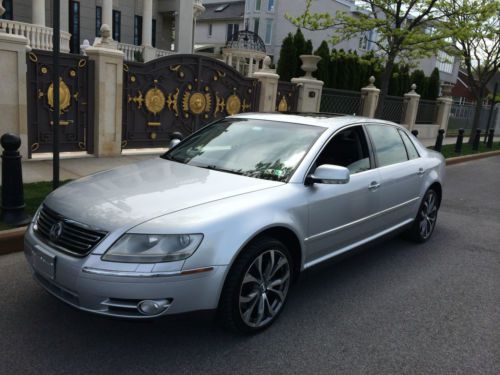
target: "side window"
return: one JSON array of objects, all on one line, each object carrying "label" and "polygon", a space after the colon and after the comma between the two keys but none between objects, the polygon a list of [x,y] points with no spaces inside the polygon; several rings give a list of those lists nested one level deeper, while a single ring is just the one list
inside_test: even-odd
[{"label": "side window", "polygon": [[402,139],[398,133],[398,131],[394,126],[376,125],[368,125],[367,129],[373,144],[379,167],[390,165],[408,160],[407,152]]},{"label": "side window", "polygon": [[406,133],[400,130],[399,131],[404,143],[405,144],[409,159],[415,159],[419,157],[418,151],[417,150],[415,146]]},{"label": "side window", "polygon": [[362,126],[354,126],[341,131],[332,138],[318,157],[316,161],[316,167],[325,164],[331,164],[345,167],[349,169],[351,174],[353,174],[370,169],[370,163],[369,152],[365,135]]}]

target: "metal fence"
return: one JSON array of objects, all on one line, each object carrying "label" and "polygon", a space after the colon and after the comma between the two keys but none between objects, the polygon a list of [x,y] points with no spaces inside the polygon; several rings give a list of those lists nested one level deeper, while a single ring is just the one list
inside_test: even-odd
[{"label": "metal fence", "polygon": [[342,114],[358,115],[362,112],[361,103],[362,103],[361,96],[361,92],[352,91],[335,89],[324,88],[322,94],[320,108],[321,112],[337,113]]},{"label": "metal fence", "polygon": [[[473,121],[475,109],[475,104],[467,104],[453,103],[451,108],[449,120],[448,129],[455,130],[461,128],[468,130],[472,128]],[[479,129],[486,129],[490,110],[490,106],[483,106],[481,110],[479,124]],[[493,110],[492,118],[490,126],[493,128],[500,126],[498,123],[500,117],[498,105]]]},{"label": "metal fence", "polygon": [[385,98],[381,115],[382,119],[390,121],[397,123],[401,123],[404,118],[405,107],[404,98],[396,96],[389,96],[388,94]]},{"label": "metal fence", "polygon": [[431,100],[420,99],[416,119],[416,124],[435,124],[437,117],[437,101]]}]

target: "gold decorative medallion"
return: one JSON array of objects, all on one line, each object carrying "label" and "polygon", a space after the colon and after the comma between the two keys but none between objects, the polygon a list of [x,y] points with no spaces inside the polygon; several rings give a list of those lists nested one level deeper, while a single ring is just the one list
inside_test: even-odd
[{"label": "gold decorative medallion", "polygon": [[76,77],[76,71],[72,69],[69,71],[69,75],[72,77]]},{"label": "gold decorative medallion", "polygon": [[85,67],[87,63],[87,60],[85,59],[80,59],[78,63],[78,67],[81,68]]},{"label": "gold decorative medallion", "polygon": [[[70,107],[71,103],[71,94],[69,89],[62,78],[60,78],[59,89],[59,101],[60,113],[64,112]],[[54,107],[53,90],[54,92],[53,83],[51,83],[48,88],[46,96],[47,96],[47,101],[49,106],[53,109]]]},{"label": "gold decorative medallion", "polygon": [[190,112],[196,115],[198,115],[204,112],[210,112],[212,105],[212,99],[209,93],[194,92],[194,94],[188,91],[183,94],[183,112]]},{"label": "gold decorative medallion", "polygon": [[201,114],[204,110],[206,105],[206,101],[204,95],[198,92],[196,92],[191,95],[189,99],[189,107],[190,111],[194,114]]},{"label": "gold decorative medallion", "polygon": [[131,82],[135,82],[136,80],[136,78],[133,74],[132,76],[131,74],[130,79]]},{"label": "gold decorative medallion", "polygon": [[42,74],[46,74],[48,71],[47,67],[43,66],[42,68],[41,66],[41,72]]},{"label": "gold decorative medallion", "polygon": [[233,94],[227,98],[226,103],[226,111],[229,115],[233,115],[239,113],[241,109],[241,101],[240,99],[237,95]]},{"label": "gold decorative medallion", "polygon": [[283,95],[278,105],[278,108],[277,108],[279,112],[287,112],[288,108],[288,104],[285,96]]},{"label": "gold decorative medallion", "polygon": [[148,90],[145,96],[145,100],[146,108],[151,112],[156,115],[158,113],[162,111],[165,105],[165,96],[161,90],[155,87]]}]

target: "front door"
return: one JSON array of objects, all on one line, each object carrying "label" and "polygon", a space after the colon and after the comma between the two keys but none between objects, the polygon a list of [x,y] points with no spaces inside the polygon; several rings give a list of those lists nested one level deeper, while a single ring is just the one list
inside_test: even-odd
[{"label": "front door", "polygon": [[370,156],[367,140],[363,127],[358,125],[342,130],[333,137],[319,155],[311,172],[318,166],[324,164],[331,164],[347,167],[351,173],[350,180],[347,184],[337,185],[315,183],[314,185],[307,187],[309,203],[309,229],[306,241],[307,250],[306,267],[334,255],[349,249],[357,242],[372,235],[378,231],[377,223],[375,217],[379,209],[379,192],[378,188],[380,181],[379,171],[375,169],[373,160]]}]

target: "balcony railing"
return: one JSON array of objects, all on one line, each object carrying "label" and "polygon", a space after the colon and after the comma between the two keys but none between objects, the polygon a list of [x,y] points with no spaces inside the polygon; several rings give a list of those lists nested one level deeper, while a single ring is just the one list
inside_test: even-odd
[{"label": "balcony railing", "polygon": [[[137,61],[136,57],[136,53],[140,53],[144,60],[143,47],[144,46],[140,46],[124,43],[118,43],[118,44],[117,48],[123,52],[124,52],[125,56],[124,57],[125,61]],[[157,58],[174,54],[175,52],[157,49],[156,50],[155,58]]]},{"label": "balcony railing", "polygon": [[[0,26],[6,33],[10,34],[23,36],[28,39],[28,43],[31,48],[45,50],[53,50],[53,29],[48,27],[15,21],[0,19]],[[60,45],[60,51],[68,53],[70,50],[69,45],[71,34],[61,30]]]}]

